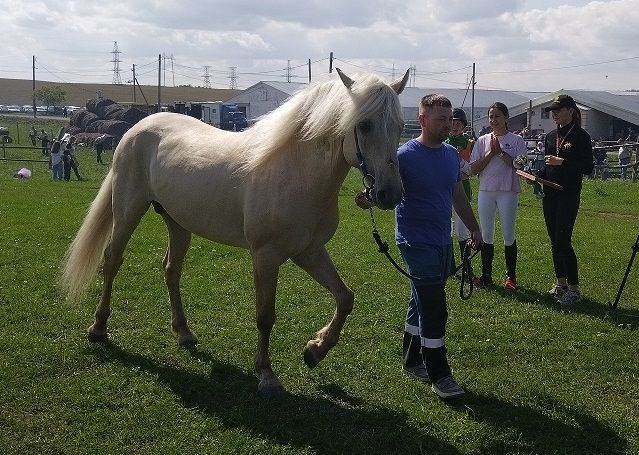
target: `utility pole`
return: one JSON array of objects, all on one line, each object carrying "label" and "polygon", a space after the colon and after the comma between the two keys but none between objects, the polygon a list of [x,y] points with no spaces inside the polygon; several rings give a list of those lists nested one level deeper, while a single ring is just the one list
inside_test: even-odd
[{"label": "utility pole", "polygon": [[162,55],[158,53],[158,95],[157,108],[157,112],[161,112],[161,80],[162,72],[161,74],[162,60]]},{"label": "utility pole", "polygon": [[36,106],[35,89],[36,91],[35,84],[35,56],[32,56],[32,90],[33,100],[32,98],[33,104],[33,117],[36,118],[36,110],[37,112]]},{"label": "utility pole", "polygon": [[136,104],[136,78],[135,65],[134,63],[132,67],[133,79],[133,103]]},{"label": "utility pole", "polygon": [[475,132],[474,125],[475,116],[474,112],[475,104],[475,95],[476,75],[476,71],[475,73],[476,66],[475,62],[473,62],[472,69],[472,77],[471,84],[472,82],[471,101],[471,127],[472,133],[474,136]]},{"label": "utility pole", "polygon": [[174,64],[174,57],[172,53],[170,58],[171,60],[171,64],[172,82],[174,88],[175,86],[175,81]]},{"label": "utility pole", "polygon": [[291,81],[291,69],[290,60],[288,60],[287,63],[287,74],[286,72],[287,82],[290,83]]},{"label": "utility pole", "polygon": [[332,73],[333,67],[333,52],[330,52],[329,61],[329,73]]},{"label": "utility pole", "polygon": [[309,85],[311,82],[311,60],[309,57],[308,62],[308,79]]}]

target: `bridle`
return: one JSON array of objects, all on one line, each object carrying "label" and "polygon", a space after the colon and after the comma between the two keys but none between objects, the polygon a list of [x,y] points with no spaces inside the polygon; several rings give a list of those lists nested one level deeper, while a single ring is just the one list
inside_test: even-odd
[{"label": "bridle", "polygon": [[[473,280],[473,275],[471,265],[471,259],[480,251],[477,250],[471,254],[471,246],[467,243],[462,253],[462,262],[458,267],[451,271],[450,276],[455,274],[461,270],[460,287],[460,299],[465,300],[470,298],[474,289]],[[378,252],[384,254],[390,263],[403,275],[413,281],[424,281],[424,279],[412,275],[401,267],[390,255],[388,243],[382,240],[377,228],[372,206],[368,208],[372,227],[372,235],[378,247]],[[354,135],[356,150],[356,155],[360,171],[362,175],[362,182],[364,186],[366,199],[372,203],[373,201],[372,193],[374,189],[375,182],[375,178],[368,170],[365,164],[363,154],[358,140],[357,127],[354,127]],[[468,283],[468,293],[465,292],[465,283]]]},{"label": "bridle", "polygon": [[361,149],[359,143],[357,131],[357,127],[355,125],[354,130],[354,137],[356,149],[356,155],[360,171],[362,174],[362,182],[365,189],[366,198],[369,202],[373,202],[372,194],[374,187],[375,183],[375,179],[373,175],[368,172]]}]

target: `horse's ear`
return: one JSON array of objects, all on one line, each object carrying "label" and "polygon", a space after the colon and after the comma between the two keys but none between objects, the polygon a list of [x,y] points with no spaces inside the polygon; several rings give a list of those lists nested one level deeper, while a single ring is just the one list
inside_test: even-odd
[{"label": "horse's ear", "polygon": [[352,85],[354,84],[354,81],[347,76],[338,68],[336,68],[336,70],[345,86],[350,90]]},{"label": "horse's ear", "polygon": [[391,88],[398,94],[402,93],[408,81],[409,76],[410,72],[410,69],[408,69],[403,77],[403,78],[397,80],[390,84]]}]

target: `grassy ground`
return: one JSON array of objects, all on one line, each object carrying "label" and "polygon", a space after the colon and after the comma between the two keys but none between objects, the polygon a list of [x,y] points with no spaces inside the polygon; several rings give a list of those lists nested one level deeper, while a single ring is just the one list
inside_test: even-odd
[{"label": "grassy ground", "polygon": [[[460,403],[448,404],[437,399],[427,387],[403,376],[400,370],[401,340],[408,285],[375,250],[368,215],[351,202],[360,182],[355,172],[349,176],[340,196],[342,221],[329,249],[343,277],[356,293],[356,305],[339,344],[315,370],[307,370],[300,355],[305,342],[331,318],[334,305],[329,295],[290,263],[283,266],[278,291],[278,319],[272,337],[272,362],[289,393],[277,401],[258,398],[252,364],[256,340],[251,269],[247,252],[194,238],[182,281],[187,315],[201,343],[195,351],[180,350],[169,330],[170,312],[160,266],[166,243],[166,231],[159,217],[150,210],[132,239],[114,290],[110,331],[112,342],[106,346],[89,344],[85,336],[100,290],[98,281],[81,304],[66,304],[55,285],[60,261],[109,166],[96,166],[92,150],[79,148],[80,171],[88,181],[53,182],[45,163],[30,164],[35,176],[26,182],[10,178],[23,163],[0,161],[0,228],[0,449],[7,454],[157,453],[318,454],[349,453],[488,453],[592,454],[639,453],[639,381],[637,321],[639,314],[639,258],[635,263],[617,313],[607,312],[607,301],[613,300],[639,230],[638,185],[624,181],[586,182],[574,238],[586,302],[575,310],[564,310],[544,294],[552,283],[552,267],[539,204],[528,187],[522,192],[518,217],[519,291],[510,295],[498,289],[476,291],[470,301],[459,300],[456,279],[448,282],[449,308],[448,343],[452,367],[469,394]],[[387,241],[392,242],[392,213],[376,213],[379,229]],[[496,245],[495,275],[503,274],[503,247]]]}]

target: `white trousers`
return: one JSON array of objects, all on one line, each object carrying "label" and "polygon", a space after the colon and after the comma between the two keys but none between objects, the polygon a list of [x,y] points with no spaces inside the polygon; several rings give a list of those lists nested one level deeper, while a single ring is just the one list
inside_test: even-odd
[{"label": "white trousers", "polygon": [[483,241],[489,244],[494,244],[495,236],[495,224],[496,212],[499,211],[499,217],[502,230],[504,245],[509,246],[513,244],[516,238],[515,233],[515,227],[516,213],[518,202],[518,193],[510,191],[484,191],[480,190],[478,193],[478,210]]},{"label": "white trousers", "polygon": [[454,227],[456,236],[459,241],[464,241],[470,238],[470,232],[469,230],[462,221],[458,214],[453,210],[454,216]]}]

